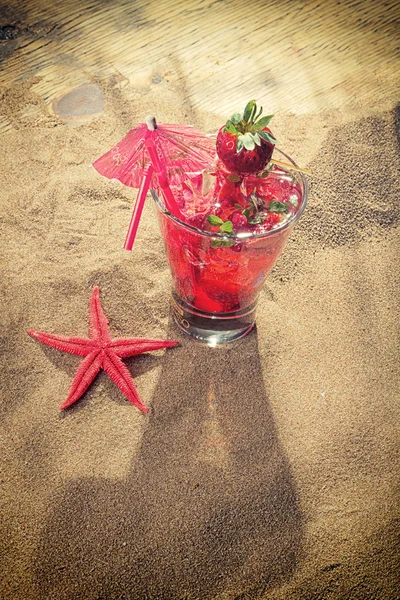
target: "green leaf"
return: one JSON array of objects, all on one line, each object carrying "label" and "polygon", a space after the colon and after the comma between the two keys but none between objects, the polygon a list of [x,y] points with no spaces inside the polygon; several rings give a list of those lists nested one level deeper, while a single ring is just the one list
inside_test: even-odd
[{"label": "green leaf", "polygon": [[260,224],[264,221],[266,217],[263,215],[259,213],[248,219],[249,224],[256,225],[256,224]]},{"label": "green leaf", "polygon": [[243,140],[243,136],[238,136],[236,147],[236,153],[240,152],[244,146]]},{"label": "green leaf", "polygon": [[242,136],[239,136],[242,138],[244,147],[249,151],[254,150],[255,146],[255,143],[253,137],[251,133],[247,133]]},{"label": "green leaf", "polygon": [[238,132],[235,126],[232,122],[233,121],[228,120],[226,123],[224,130],[234,134],[238,134]]},{"label": "green leaf", "polygon": [[236,113],[232,115],[230,121],[234,124],[235,124],[239,123],[242,118],[242,115],[240,113]]},{"label": "green leaf", "polygon": [[270,115],[262,117],[259,121],[258,120],[255,124],[255,127],[258,129],[263,129],[268,126],[269,122],[270,122],[274,115]]},{"label": "green leaf", "polygon": [[263,111],[263,107],[260,107],[259,111],[258,112],[254,118],[255,124],[261,115]]},{"label": "green leaf", "polygon": [[242,211],[242,214],[247,218],[245,219],[249,220],[251,213],[251,208],[249,207],[247,208],[246,209]]},{"label": "green leaf", "polygon": [[254,133],[253,136],[254,141],[256,145],[261,146],[261,139],[259,135],[257,134],[259,133]]},{"label": "green leaf", "polygon": [[241,180],[243,178],[240,175],[232,173],[233,174],[228,175],[227,178],[229,181],[233,182],[237,182]]},{"label": "green leaf", "polygon": [[223,220],[218,217],[218,216],[210,214],[207,219],[208,222],[213,226],[220,226],[223,224]]},{"label": "green leaf", "polygon": [[288,212],[288,208],[286,204],[278,201],[272,201],[268,207],[269,211],[274,212]]},{"label": "green leaf", "polygon": [[231,221],[225,221],[220,227],[221,232],[229,234],[233,233],[233,225]]},{"label": "green leaf", "polygon": [[245,108],[243,115],[243,117],[244,121],[248,122],[251,115],[253,111],[256,101],[254,100],[250,100],[252,101],[249,101]]},{"label": "green leaf", "polygon": [[236,242],[232,240],[226,240],[212,239],[210,243],[210,247],[213,248],[226,247],[230,247],[234,245],[235,245]]},{"label": "green leaf", "polygon": [[269,164],[266,169],[262,172],[256,175],[259,178],[266,178],[270,174],[273,169],[273,163],[269,163]]},{"label": "green leaf", "polygon": [[234,204],[234,205],[236,209],[241,210],[242,210],[243,206],[237,203]]},{"label": "green leaf", "polygon": [[263,199],[258,196],[256,192],[256,191],[255,187],[252,194],[251,194],[249,198],[250,202],[254,207],[255,210],[258,211],[264,209],[265,205]]},{"label": "green leaf", "polygon": [[273,144],[276,144],[277,141],[275,137],[269,132],[262,130],[257,132],[260,137],[266,141]]},{"label": "green leaf", "polygon": [[257,111],[257,106],[255,102],[249,118],[249,124],[254,124],[255,120],[255,116]]}]

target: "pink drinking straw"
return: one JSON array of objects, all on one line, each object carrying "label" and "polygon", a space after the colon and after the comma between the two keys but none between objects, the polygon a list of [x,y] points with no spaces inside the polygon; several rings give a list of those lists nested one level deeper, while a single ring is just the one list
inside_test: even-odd
[{"label": "pink drinking straw", "polygon": [[177,204],[169,185],[165,166],[162,165],[154,141],[154,132],[157,128],[156,120],[153,116],[149,116],[145,119],[148,129],[145,138],[145,143],[151,162],[146,169],[141,184],[129,226],[124,246],[125,250],[132,250],[144,204],[151,180],[153,172],[155,172],[163,194],[167,210],[178,218],[183,216]]},{"label": "pink drinking straw", "polygon": [[145,138],[145,143],[152,163],[154,168],[166,202],[165,203],[167,210],[177,217],[183,216],[169,186],[167,174],[165,165],[162,165],[154,141],[154,132],[157,128],[156,119],[152,116],[148,116],[145,120],[149,131]]},{"label": "pink drinking straw", "polygon": [[148,192],[154,168],[152,164],[149,164],[145,169],[144,174],[132,215],[124,244],[124,249],[131,251],[133,246],[144,205],[145,200]]}]

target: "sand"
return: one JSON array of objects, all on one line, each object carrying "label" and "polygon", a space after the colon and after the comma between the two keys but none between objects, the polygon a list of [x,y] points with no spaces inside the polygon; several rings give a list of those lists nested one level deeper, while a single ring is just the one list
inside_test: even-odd
[{"label": "sand", "polygon": [[[37,77],[0,90],[2,112],[13,125],[2,134],[1,155],[2,254],[1,317],[2,366],[1,515],[0,597],[5,600],[123,600],[384,599],[398,599],[399,435],[399,218],[399,116],[394,105],[363,114],[352,106],[342,113],[322,112],[308,117],[311,127],[290,113],[275,117],[282,148],[312,170],[309,205],[261,294],[255,331],[230,347],[208,348],[180,334],[169,316],[169,271],[150,198],[147,202],[133,253],[122,249],[135,191],[100,177],[89,165],[141,120],[145,106],[103,81],[92,82],[104,93],[105,112],[91,120],[69,123],[50,111],[36,90]],[[88,335],[88,303],[93,286],[98,285],[113,335],[179,339],[180,347],[125,360],[150,413],[146,416],[132,406],[103,372],[82,399],[68,411],[59,413],[80,358],[45,347],[26,335],[30,328],[61,334]],[[161,100],[155,108],[169,115],[168,121],[188,122],[182,108]],[[222,115],[193,115],[193,124],[212,132],[219,125]]]}]

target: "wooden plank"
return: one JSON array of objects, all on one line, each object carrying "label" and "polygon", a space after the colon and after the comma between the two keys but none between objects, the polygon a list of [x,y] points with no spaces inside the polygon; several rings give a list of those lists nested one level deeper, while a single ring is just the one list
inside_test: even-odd
[{"label": "wooden plank", "polygon": [[213,113],[226,114],[242,106],[251,96],[261,100],[270,112],[314,113],[326,109],[337,109],[356,100],[375,103],[394,102],[399,85],[398,26],[399,3],[395,0],[383,4],[372,1],[321,2],[305,0],[298,2],[252,1],[246,6],[241,2],[171,1],[96,3],[84,0],[77,5],[74,0],[57,3],[39,0],[17,3],[7,20],[18,27],[17,39],[2,41],[0,50],[6,56],[11,43],[14,49],[4,61],[0,76],[0,85],[9,86],[15,82],[39,76],[35,91],[49,104],[64,94],[99,77],[107,79],[118,76],[126,83],[125,94],[164,98],[179,103],[198,114]]}]

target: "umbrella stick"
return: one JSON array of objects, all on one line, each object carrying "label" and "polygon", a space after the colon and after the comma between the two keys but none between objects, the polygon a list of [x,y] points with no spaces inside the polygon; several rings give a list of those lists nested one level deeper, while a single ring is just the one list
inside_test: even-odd
[{"label": "umbrella stick", "polygon": [[169,186],[165,167],[161,164],[154,142],[151,138],[147,138],[145,142],[150,158],[157,175],[161,189],[162,189],[167,210],[178,218],[182,217],[181,211]]},{"label": "umbrella stick", "polygon": [[125,241],[124,249],[128,250],[132,250],[133,245],[136,235],[144,204],[154,170],[153,164],[149,164],[145,170],[144,174],[133,211]]}]

